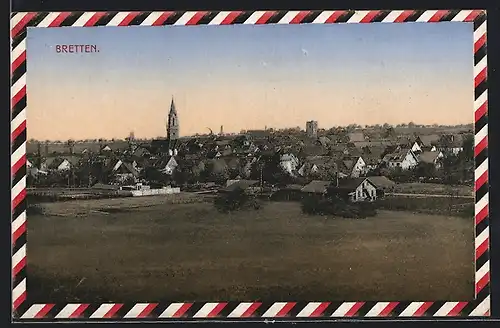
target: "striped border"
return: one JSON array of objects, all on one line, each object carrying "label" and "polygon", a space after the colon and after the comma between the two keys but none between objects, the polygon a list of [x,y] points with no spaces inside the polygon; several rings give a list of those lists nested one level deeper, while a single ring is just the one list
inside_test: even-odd
[{"label": "striped border", "polygon": [[[486,12],[481,10],[412,10],[390,11],[375,10],[371,11],[259,11],[199,12],[79,12],[13,13],[11,19],[12,54],[11,60],[12,76],[11,92],[12,102],[11,136],[12,198],[12,234],[13,314],[16,319],[68,320],[73,319],[162,319],[183,318],[187,319],[208,318],[328,318],[363,317],[401,317],[490,316],[490,310],[488,178],[487,66],[486,43]],[[170,303],[166,304],[148,303],[118,304],[30,304],[26,299],[26,75],[26,27],[54,27],[133,26],[263,24],[300,24],[367,23],[444,22],[442,21],[469,22],[474,25],[475,151],[475,190],[476,194],[475,217],[476,300],[468,302],[437,301],[433,302],[311,302],[241,303],[237,302],[221,303]]]}]

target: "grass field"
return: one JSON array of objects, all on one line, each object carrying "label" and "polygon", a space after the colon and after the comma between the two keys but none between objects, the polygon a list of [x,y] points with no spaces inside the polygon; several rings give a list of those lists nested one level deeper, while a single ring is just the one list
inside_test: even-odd
[{"label": "grass field", "polygon": [[443,184],[427,183],[397,183],[390,192],[401,193],[426,194],[442,195],[446,195],[469,196],[472,198],[474,194],[474,190],[472,186],[467,186],[463,185],[457,186],[448,186]]},{"label": "grass field", "polygon": [[362,220],[303,216],[298,203],[270,203],[258,212],[242,212],[226,215],[216,212],[210,203],[176,204],[164,197],[110,199],[44,204],[46,214],[28,216],[28,299],[32,302],[88,302],[165,301],[294,300],[298,301],[397,300],[472,300],[474,275],[473,256],[474,251],[472,219],[383,211],[375,217]]}]

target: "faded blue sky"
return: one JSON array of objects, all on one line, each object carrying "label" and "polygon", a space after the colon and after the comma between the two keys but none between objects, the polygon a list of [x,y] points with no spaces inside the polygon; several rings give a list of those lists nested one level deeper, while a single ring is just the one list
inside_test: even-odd
[{"label": "faded blue sky", "polygon": [[[108,137],[126,137],[131,130],[139,137],[153,137],[165,134],[165,122],[170,100],[174,96],[180,118],[181,136],[206,131],[207,126],[217,131],[222,124],[227,132],[267,127],[305,126],[305,120],[318,119],[320,127],[354,123],[364,124],[409,122],[454,124],[471,122],[473,113],[473,37],[471,23],[444,23],[261,25],[133,27],[57,28],[29,29],[27,44],[28,68],[28,138],[54,139]],[[100,49],[99,53],[65,54],[54,51],[57,44],[95,44]]]}]

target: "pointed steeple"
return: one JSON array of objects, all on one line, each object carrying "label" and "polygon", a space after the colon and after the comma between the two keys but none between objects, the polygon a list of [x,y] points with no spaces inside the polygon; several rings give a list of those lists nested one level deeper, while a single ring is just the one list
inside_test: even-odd
[{"label": "pointed steeple", "polygon": [[177,140],[179,137],[179,122],[178,117],[173,96],[172,97],[170,108],[170,110],[168,114],[167,131],[167,138],[171,141]]}]

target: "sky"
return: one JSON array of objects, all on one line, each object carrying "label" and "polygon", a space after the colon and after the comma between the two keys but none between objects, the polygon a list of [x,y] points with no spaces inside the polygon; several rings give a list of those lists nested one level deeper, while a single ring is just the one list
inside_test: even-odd
[{"label": "sky", "polygon": [[[27,114],[28,138],[56,140],[98,138],[125,138],[132,130],[137,138],[166,136],[167,115],[173,96],[179,117],[181,136],[218,131],[223,124],[225,132],[238,132],[242,130],[304,126],[307,120],[317,120],[320,128],[352,124],[393,124],[413,122],[420,124],[465,124],[473,122],[473,32],[471,24],[459,22],[441,23],[406,23],[269,25],[127,27],[101,27],[29,28],[27,38]],[[56,45],[83,44],[95,45],[100,52],[86,53],[57,53]]]}]

